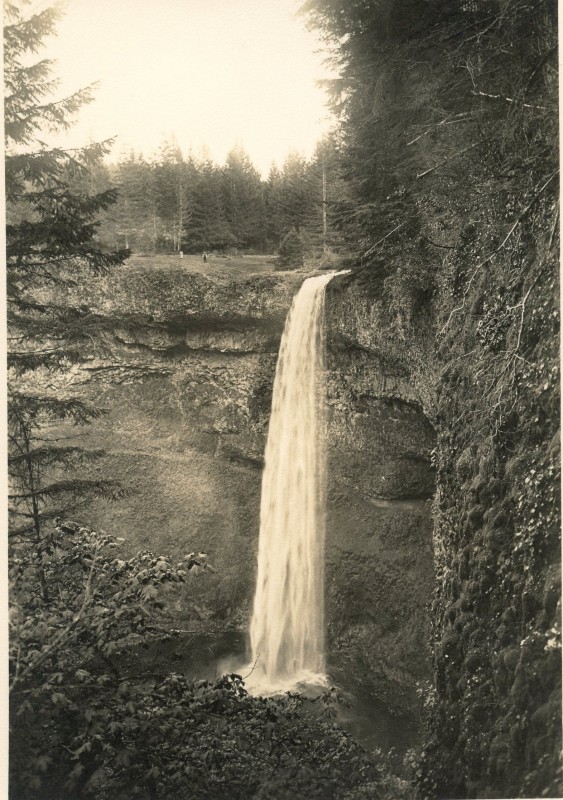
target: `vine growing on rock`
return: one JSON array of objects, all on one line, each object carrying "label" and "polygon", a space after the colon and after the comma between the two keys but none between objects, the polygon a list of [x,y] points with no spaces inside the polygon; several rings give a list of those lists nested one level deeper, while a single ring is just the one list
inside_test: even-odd
[{"label": "vine growing on rock", "polygon": [[347,3],[342,0],[310,0],[303,8],[331,44],[339,74],[330,87],[341,120],[343,168],[351,178],[350,193],[359,206],[353,219],[343,216],[344,234],[359,242],[357,279],[384,307],[384,336],[397,336],[402,345],[386,344],[400,357],[423,396],[436,398],[425,409],[438,431],[434,542],[437,584],[432,614],[436,697],[428,716],[427,739],[416,782],[423,798],[560,796],[560,612],[559,487],[558,216],[556,13],[552,2],[375,2]]}]

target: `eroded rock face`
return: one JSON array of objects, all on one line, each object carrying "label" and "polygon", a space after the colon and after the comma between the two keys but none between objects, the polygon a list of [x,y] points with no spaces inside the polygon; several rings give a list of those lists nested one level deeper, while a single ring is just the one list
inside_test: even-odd
[{"label": "eroded rock face", "polygon": [[434,473],[429,460],[435,443],[434,431],[423,412],[417,391],[405,367],[389,358],[362,299],[351,307],[348,292],[339,290],[338,279],[329,288],[327,301],[329,440],[328,532],[327,537],[327,591],[331,666],[335,676],[354,675],[358,688],[383,701],[396,714],[405,714],[405,723],[416,723],[417,683],[429,680],[431,674],[428,607],[433,588],[431,498],[434,492]]},{"label": "eroded rock face", "polygon": [[[283,273],[247,274],[229,279],[222,277],[212,278],[197,272],[187,271],[180,267],[154,270],[123,267],[111,275],[89,281],[88,289],[88,306],[110,318],[114,315],[121,319],[124,315],[131,321],[138,317],[149,323],[163,326],[170,333],[186,331],[244,331],[262,327],[281,331],[293,294],[305,277],[303,273]],[[84,302],[84,287],[66,289],[67,302]]]},{"label": "eroded rock face", "polygon": [[88,362],[85,368],[91,379],[88,390],[109,413],[97,423],[91,434],[91,446],[104,448],[108,455],[95,466],[102,475],[120,480],[132,493],[121,501],[105,506],[98,503],[86,511],[91,523],[126,535],[130,550],[146,547],[178,558],[194,550],[206,549],[217,574],[198,584],[196,604],[209,606],[218,616],[229,616],[238,611],[243,619],[253,596],[262,466],[277,353],[285,319],[294,293],[305,275],[255,275],[229,281],[214,281],[200,274],[174,270],[166,273],[134,272],[92,283],[89,308],[107,322],[106,347]]},{"label": "eroded rock face", "polygon": [[[279,341],[290,302],[305,275],[261,275],[225,282],[175,270],[165,273],[134,273],[95,284],[89,297],[92,309],[114,324],[104,352],[88,364],[92,391],[110,414],[95,427],[95,443],[109,452],[98,468],[105,476],[118,478],[134,492],[119,503],[92,509],[92,523],[127,534],[130,548],[146,547],[176,556],[204,547],[218,572],[197,586],[198,601],[222,616],[238,613],[243,621],[253,598],[259,519],[261,471]],[[429,679],[427,610],[432,581],[429,499],[435,482],[429,460],[434,437],[406,370],[379,353],[373,323],[360,302],[354,315],[346,292],[330,291],[327,302],[329,483],[328,490],[327,593],[329,664],[333,679],[361,689],[364,695],[415,724],[416,682]]]}]

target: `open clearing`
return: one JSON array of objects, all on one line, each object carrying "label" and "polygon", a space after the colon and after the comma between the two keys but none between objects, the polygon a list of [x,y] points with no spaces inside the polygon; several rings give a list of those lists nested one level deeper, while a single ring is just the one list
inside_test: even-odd
[{"label": "open clearing", "polygon": [[270,255],[208,256],[208,261],[204,262],[201,255],[186,255],[182,258],[177,254],[166,254],[146,255],[134,254],[126,261],[124,268],[139,271],[167,270],[181,268],[189,272],[196,272],[219,278],[233,278],[260,273],[273,272],[276,266],[277,256]]}]

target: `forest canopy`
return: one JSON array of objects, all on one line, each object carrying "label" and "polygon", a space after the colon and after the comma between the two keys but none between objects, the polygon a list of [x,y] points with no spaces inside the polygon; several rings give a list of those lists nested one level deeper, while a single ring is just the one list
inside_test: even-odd
[{"label": "forest canopy", "polygon": [[102,217],[99,239],[107,246],[131,248],[136,253],[176,252],[197,253],[213,251],[224,253],[276,253],[284,237],[293,228],[306,238],[308,252],[312,255],[340,245],[341,239],[335,228],[333,206],[343,189],[338,170],[335,141],[330,136],[318,146],[312,159],[308,160],[296,152],[290,153],[281,167],[273,165],[266,179],[262,178],[241,146],[233,148],[221,167],[207,157],[185,156],[178,142],[165,143],[158,154],[149,159],[140,153],[130,152],[114,163],[100,160],[92,171],[90,180],[99,188],[113,188],[119,191],[114,209]]}]

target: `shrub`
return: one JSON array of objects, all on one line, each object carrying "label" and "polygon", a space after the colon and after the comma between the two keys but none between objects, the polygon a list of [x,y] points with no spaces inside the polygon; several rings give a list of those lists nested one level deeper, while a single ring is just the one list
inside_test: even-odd
[{"label": "shrub", "polygon": [[380,774],[364,751],[332,722],[331,692],[309,701],[296,693],[274,698],[250,697],[240,676],[228,675],[214,682],[195,681],[169,671],[165,663],[155,676],[136,668],[137,678],[122,673],[120,656],[154,638],[168,636],[166,592],[185,581],[194,559],[172,565],[169,559],[144,551],[127,560],[119,558],[117,539],[74,524],[61,522],[39,542],[17,544],[11,554],[11,792],[19,800],[66,800],[93,797],[97,800],[151,800],[155,798],[210,800],[219,796],[233,798],[337,798],[367,782],[380,781]]}]

